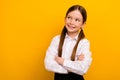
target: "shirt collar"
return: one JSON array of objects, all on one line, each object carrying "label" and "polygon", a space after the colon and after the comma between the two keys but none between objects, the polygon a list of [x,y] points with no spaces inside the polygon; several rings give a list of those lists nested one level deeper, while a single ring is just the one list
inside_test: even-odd
[{"label": "shirt collar", "polygon": [[72,40],[76,40],[77,42],[78,36],[80,34],[78,34],[73,38],[72,38],[66,33],[65,39],[66,38],[68,38]]}]

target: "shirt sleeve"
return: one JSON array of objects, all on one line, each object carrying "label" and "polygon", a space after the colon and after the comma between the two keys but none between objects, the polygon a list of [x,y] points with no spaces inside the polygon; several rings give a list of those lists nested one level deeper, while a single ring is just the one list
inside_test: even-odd
[{"label": "shirt sleeve", "polygon": [[[92,60],[91,55],[90,49],[90,45],[89,41],[85,39],[82,44],[81,47],[80,51],[77,52],[79,52],[83,54],[84,54],[85,58],[81,61],[76,60],[74,61],[69,60],[65,59],[63,65],[68,71],[73,72],[80,75],[84,75],[88,70],[90,66]],[[79,50],[79,49],[78,48],[78,50]]]},{"label": "shirt sleeve", "polygon": [[54,59],[57,54],[58,54],[58,49],[57,51],[58,47],[59,41],[58,42],[59,38],[58,36],[54,38],[53,39],[49,47],[46,52],[45,61],[44,59],[45,68],[49,71],[60,73],[67,73],[67,70],[62,67],[64,66],[59,65]]}]

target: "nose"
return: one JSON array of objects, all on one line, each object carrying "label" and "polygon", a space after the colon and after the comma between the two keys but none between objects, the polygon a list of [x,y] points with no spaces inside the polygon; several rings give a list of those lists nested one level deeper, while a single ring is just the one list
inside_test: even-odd
[{"label": "nose", "polygon": [[74,20],[72,18],[70,21],[70,24],[74,24]]}]

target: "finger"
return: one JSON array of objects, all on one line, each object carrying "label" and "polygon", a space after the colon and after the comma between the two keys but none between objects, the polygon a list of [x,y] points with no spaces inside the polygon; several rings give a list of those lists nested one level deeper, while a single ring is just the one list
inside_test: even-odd
[{"label": "finger", "polygon": [[84,57],[84,55],[79,55],[78,58]]},{"label": "finger", "polygon": [[84,55],[82,53],[80,56],[79,54],[78,60],[83,60],[84,59]]}]

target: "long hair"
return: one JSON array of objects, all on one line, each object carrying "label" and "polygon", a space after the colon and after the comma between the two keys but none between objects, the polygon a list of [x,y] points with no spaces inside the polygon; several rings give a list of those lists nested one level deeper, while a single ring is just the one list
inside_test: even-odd
[{"label": "long hair", "polygon": [[[75,10],[79,10],[82,15],[83,19],[83,23],[85,23],[87,18],[87,14],[85,9],[83,9],[85,8],[79,5],[73,5],[73,6],[69,8],[66,14],[66,18],[67,16],[70,12]],[[65,26],[64,27],[61,33],[60,40],[58,48],[58,56],[61,57],[62,55],[62,49],[64,42],[64,41],[66,34],[67,30]],[[71,60],[74,61],[75,59],[76,52],[77,48],[78,45],[80,40],[84,38],[85,38],[85,36],[83,31],[82,28],[78,36],[78,39],[73,49],[72,55],[71,56]]]},{"label": "long hair", "polygon": [[61,57],[62,55],[62,48],[64,41],[67,30],[65,27],[65,25],[61,33],[60,40],[58,48],[58,56]]}]

